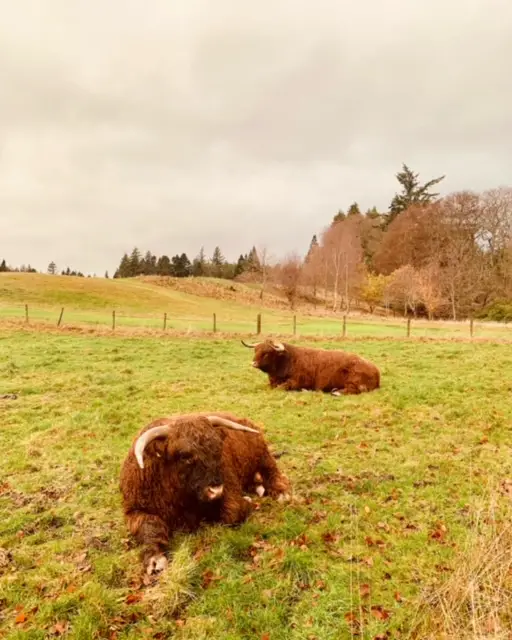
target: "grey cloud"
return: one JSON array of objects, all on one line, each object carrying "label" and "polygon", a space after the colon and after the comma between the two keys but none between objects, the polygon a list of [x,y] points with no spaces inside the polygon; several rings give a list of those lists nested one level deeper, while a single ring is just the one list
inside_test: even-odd
[{"label": "grey cloud", "polygon": [[42,269],[51,259],[100,274],[135,244],[158,252],[195,254],[202,244],[210,253],[217,243],[231,259],[254,244],[268,244],[275,254],[306,249],[312,234],[321,230],[337,209],[357,200],[364,207],[387,207],[395,189],[394,175],[403,160],[426,177],[447,173],[442,189],[485,188],[508,182],[512,153],[512,84],[508,78],[508,62],[512,57],[512,6],[502,0],[431,0],[364,0],[358,3],[336,0],[262,2],[251,6],[231,0],[181,2],[101,0],[18,0],[15,4],[0,0],[2,15],[0,26],[0,228],[5,256],[14,264],[29,260]]}]

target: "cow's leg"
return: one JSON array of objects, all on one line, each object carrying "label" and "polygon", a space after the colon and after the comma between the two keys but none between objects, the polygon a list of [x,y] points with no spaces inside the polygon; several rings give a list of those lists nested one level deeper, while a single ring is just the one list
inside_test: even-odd
[{"label": "cow's leg", "polygon": [[224,489],[220,514],[221,522],[228,525],[233,525],[241,523],[245,521],[253,510],[252,500],[244,499],[242,487],[235,474],[229,473],[224,475]]},{"label": "cow's leg", "polygon": [[263,485],[268,495],[281,501],[289,499],[289,493],[290,485],[288,481],[278,468],[274,457],[267,451],[262,458],[260,462],[259,469],[260,474],[263,480]]},{"label": "cow's leg", "polygon": [[148,574],[158,573],[164,570],[167,566],[168,562],[165,554],[169,545],[169,530],[166,524],[160,517],[140,511],[136,511],[126,515],[126,519],[129,531],[135,538],[139,544],[143,545],[142,558],[144,566]]}]

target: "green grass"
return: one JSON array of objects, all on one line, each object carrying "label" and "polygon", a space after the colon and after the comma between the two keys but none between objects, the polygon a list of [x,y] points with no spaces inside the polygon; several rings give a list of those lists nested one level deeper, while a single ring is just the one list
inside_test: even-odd
[{"label": "green grass", "polygon": [[[136,279],[122,279],[84,278],[18,273],[1,273],[0,278],[0,321],[25,322],[25,305],[28,305],[29,322],[56,325],[63,307],[62,326],[112,327],[112,310],[116,313],[116,329],[144,328],[150,330],[162,329],[165,313],[167,329],[179,332],[210,332],[213,328],[213,314],[216,314],[216,329],[225,333],[255,333],[257,313],[261,313],[263,333],[291,335],[293,331],[293,313],[289,310],[263,307],[255,303],[254,292],[250,286],[236,283],[236,299],[224,299],[225,290],[233,285],[227,281],[216,281],[212,279],[197,279],[196,292],[216,293],[218,298],[194,294]],[[404,318],[348,317],[346,327],[347,335],[357,337],[405,337],[407,324]],[[296,315],[297,334],[304,336],[340,336],[342,329],[342,314],[336,317],[308,314],[300,308]],[[413,320],[411,331],[412,337],[455,338],[469,338],[469,322],[432,322]],[[495,323],[474,322],[474,337],[489,339],[512,339],[512,328]]]},{"label": "green grass", "polygon": [[[235,340],[75,336],[2,330],[0,334],[0,393],[19,393],[18,400],[1,400],[0,557],[0,636],[9,639],[42,639],[66,630],[70,639],[113,638],[241,639],[258,638],[306,640],[350,638],[358,620],[362,638],[408,637],[423,588],[442,580],[455,569],[476,509],[497,484],[511,475],[510,428],[512,421],[512,353],[508,345],[382,341],[349,343],[346,347],[374,360],[382,370],[383,389],[357,397],[338,398],[315,393],[285,393],[268,389],[265,376],[250,367],[250,353]],[[232,411],[264,423],[271,447],[288,452],[279,463],[294,485],[294,500],[284,506],[264,498],[249,521],[236,530],[213,526],[175,540],[174,557],[167,574],[155,585],[141,585],[137,549],[133,547],[123,524],[118,483],[120,465],[138,429],[152,419],[170,413],[212,409]],[[500,497],[500,508],[505,509],[510,499]]]}]

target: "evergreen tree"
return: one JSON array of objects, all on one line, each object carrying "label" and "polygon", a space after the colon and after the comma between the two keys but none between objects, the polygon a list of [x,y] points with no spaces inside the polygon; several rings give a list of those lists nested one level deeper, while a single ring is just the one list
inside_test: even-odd
[{"label": "evergreen tree", "polygon": [[308,252],[305,259],[305,263],[308,263],[315,250],[317,249],[319,245],[318,240],[316,234],[312,236],[312,238]]},{"label": "evergreen tree", "polygon": [[236,264],[234,273],[234,277],[236,277],[241,274],[245,272],[247,269],[247,263],[248,257],[241,254]]},{"label": "evergreen tree", "polygon": [[380,214],[375,206],[370,209],[367,210],[365,214],[367,218],[374,219],[376,219],[380,217]]},{"label": "evergreen tree", "polygon": [[185,253],[180,255],[176,254],[172,259],[172,272],[175,277],[188,277],[191,272],[191,264],[188,258]]},{"label": "evergreen tree", "polygon": [[337,214],[333,217],[333,221],[332,223],[333,225],[346,219],[346,214],[340,209]]},{"label": "evergreen tree", "polygon": [[259,258],[255,247],[253,246],[251,250],[248,255],[246,262],[246,270],[254,272],[261,272],[261,263]]},{"label": "evergreen tree", "polygon": [[105,279],[109,279],[109,275],[107,270],[105,273]]},{"label": "evergreen tree", "polygon": [[355,203],[351,204],[347,212],[347,217],[357,215],[361,215],[361,212],[357,203],[358,202],[353,202]]},{"label": "evergreen tree", "polygon": [[9,271],[9,270],[6,263],[5,259],[3,259],[0,265],[0,272],[5,272]]},{"label": "evergreen tree", "polygon": [[417,204],[421,205],[430,203],[438,197],[440,193],[433,193],[428,190],[443,180],[445,176],[444,175],[429,181],[422,185],[418,179],[419,174],[413,172],[404,162],[402,166],[402,171],[397,173],[396,177],[402,188],[401,193],[396,193],[391,202],[389,212],[386,216],[385,225],[387,226],[403,211],[412,205]]},{"label": "evergreen tree", "polygon": [[162,255],[158,260],[156,267],[156,273],[161,276],[171,276],[173,272],[171,262],[167,255]]},{"label": "evergreen tree", "polygon": [[117,271],[117,278],[125,278],[130,277],[130,259],[126,252],[122,258],[119,267]]},{"label": "evergreen tree", "polygon": [[201,247],[199,254],[196,257],[193,262],[192,269],[192,276],[198,277],[207,275],[207,261],[205,256],[204,247]]},{"label": "evergreen tree", "polygon": [[47,274],[55,275],[57,271],[57,267],[54,261],[51,261],[48,266],[47,272],[49,273]]},{"label": "evergreen tree", "polygon": [[223,278],[223,269],[225,262],[224,256],[222,254],[220,248],[216,246],[213,253],[211,261],[212,267],[212,276],[218,278]]},{"label": "evergreen tree", "polygon": [[141,260],[140,251],[136,248],[134,248],[130,256],[129,261],[129,270],[128,277],[134,277],[140,274],[142,265]]}]

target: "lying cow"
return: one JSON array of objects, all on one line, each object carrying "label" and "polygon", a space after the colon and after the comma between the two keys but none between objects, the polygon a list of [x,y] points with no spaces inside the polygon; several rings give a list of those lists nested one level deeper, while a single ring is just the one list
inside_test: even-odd
[{"label": "lying cow", "polygon": [[271,387],[286,390],[313,390],[329,392],[335,395],[346,394],[357,394],[380,388],[380,373],[378,368],[372,363],[355,354],[345,352],[295,346],[270,340],[254,344],[249,344],[242,341],[242,345],[255,350],[254,359],[252,365],[267,374]]},{"label": "lying cow", "polygon": [[244,522],[253,509],[250,498],[244,497],[244,492],[255,491],[260,497],[264,493],[281,501],[288,497],[289,483],[278,469],[261,432],[251,420],[220,411],[214,414],[200,413],[173,416],[156,420],[142,429],[134,441],[122,466],[120,481],[125,519],[130,532],[143,547],[143,562],[148,574],[161,572],[167,566],[166,551],[174,531],[195,531],[202,522],[219,522],[229,525]]}]

